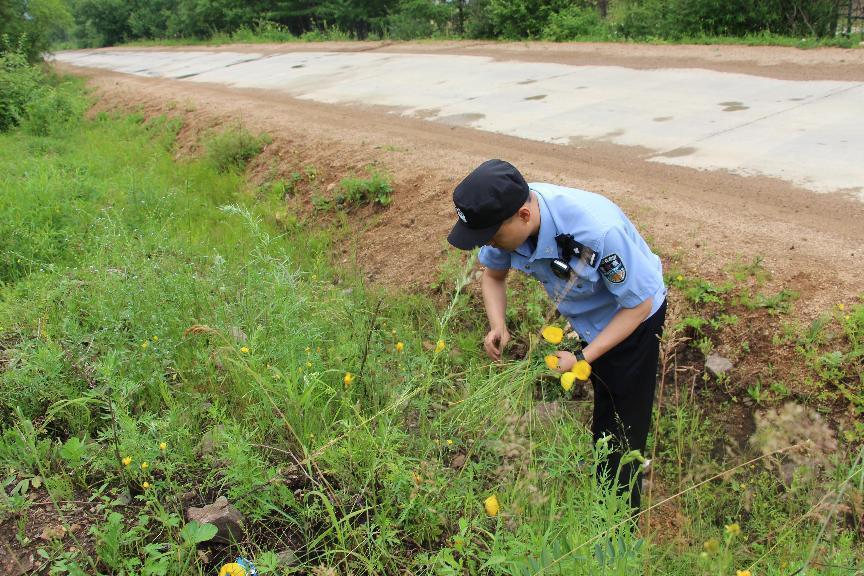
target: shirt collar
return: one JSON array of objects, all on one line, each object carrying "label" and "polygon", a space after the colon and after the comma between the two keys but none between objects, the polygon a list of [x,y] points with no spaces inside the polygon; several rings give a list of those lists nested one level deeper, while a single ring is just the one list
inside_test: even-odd
[{"label": "shirt collar", "polygon": [[537,238],[537,243],[532,254],[531,249],[531,242],[526,241],[515,250],[520,254],[528,256],[529,263],[537,259],[550,259],[558,257],[558,248],[555,238],[558,232],[546,202],[540,193],[532,188],[531,190],[537,197],[540,210],[540,227]]}]

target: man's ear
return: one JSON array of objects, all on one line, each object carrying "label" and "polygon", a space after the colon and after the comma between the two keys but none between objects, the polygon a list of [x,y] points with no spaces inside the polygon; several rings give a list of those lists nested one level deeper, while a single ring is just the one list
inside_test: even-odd
[{"label": "man's ear", "polygon": [[529,223],[531,216],[531,209],[529,204],[525,204],[519,209],[517,213],[521,221],[525,223]]}]

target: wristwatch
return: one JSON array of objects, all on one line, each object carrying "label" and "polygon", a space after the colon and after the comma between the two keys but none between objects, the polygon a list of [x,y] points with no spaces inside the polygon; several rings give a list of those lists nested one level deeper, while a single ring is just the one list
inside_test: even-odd
[{"label": "wristwatch", "polygon": [[583,350],[579,348],[574,354],[576,358],[577,362],[580,361],[586,361]]}]

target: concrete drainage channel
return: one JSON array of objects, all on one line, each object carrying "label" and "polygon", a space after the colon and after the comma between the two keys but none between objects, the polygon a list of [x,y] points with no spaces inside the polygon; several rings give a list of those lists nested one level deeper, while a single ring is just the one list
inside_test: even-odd
[{"label": "concrete drainage channel", "polygon": [[56,53],[56,60],[76,66],[103,69],[149,77],[221,84],[232,87],[277,90],[296,98],[341,105],[361,104],[391,107],[394,113],[556,144],[582,146],[598,140],[624,146],[638,146],[649,150],[646,160],[706,170],[725,170],[739,175],[775,177],[817,193],[846,192],[864,201],[860,152],[864,147],[864,82],[783,80],[694,68],[636,69],[614,66],[590,66],[498,60],[482,56],[381,53],[307,52],[268,54],[221,51],[80,51]]}]

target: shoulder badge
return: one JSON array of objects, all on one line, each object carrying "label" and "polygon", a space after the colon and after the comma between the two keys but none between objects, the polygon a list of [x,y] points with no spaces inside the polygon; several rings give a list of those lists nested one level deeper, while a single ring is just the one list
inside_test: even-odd
[{"label": "shoulder badge", "polygon": [[617,284],[622,283],[626,277],[626,269],[624,263],[618,255],[613,253],[603,258],[600,263],[599,270],[609,282]]}]

